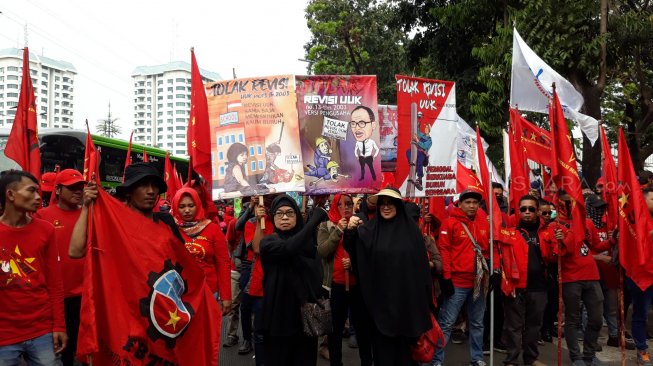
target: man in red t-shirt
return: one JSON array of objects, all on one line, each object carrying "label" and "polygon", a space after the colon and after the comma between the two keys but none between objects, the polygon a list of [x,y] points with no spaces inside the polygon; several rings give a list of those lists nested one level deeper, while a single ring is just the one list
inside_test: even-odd
[{"label": "man in red t-shirt", "polygon": [[34,365],[60,365],[57,355],[66,347],[67,339],[64,316],[63,287],[57,249],[54,239],[55,235],[55,228],[46,221],[29,216],[41,207],[38,180],[28,172],[11,170],[0,174],[0,205],[5,209],[0,219],[0,308],[2,312],[0,319],[0,364],[19,365],[24,356]]},{"label": "man in red t-shirt", "polygon": [[73,228],[80,215],[83,192],[85,184],[82,174],[74,169],[65,169],[57,174],[55,181],[55,188],[54,193],[57,198],[57,203],[37,212],[34,216],[49,222],[55,227],[55,241],[58,251],[61,265],[64,290],[64,308],[67,333],[69,337],[69,345],[62,354],[62,361],[64,366],[72,366],[74,362],[79,328],[84,264],[84,260],[72,259],[67,254]]}]

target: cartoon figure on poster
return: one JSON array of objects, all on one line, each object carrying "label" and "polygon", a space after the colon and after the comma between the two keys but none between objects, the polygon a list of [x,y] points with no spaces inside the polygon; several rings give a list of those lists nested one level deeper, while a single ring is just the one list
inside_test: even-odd
[{"label": "cartoon figure on poster", "polygon": [[224,189],[226,193],[235,193],[239,192],[243,195],[263,194],[273,192],[273,191],[263,184],[258,184],[254,187],[250,185],[246,171],[246,164],[249,158],[249,153],[247,147],[240,143],[233,143],[227,151],[227,165],[225,173]]},{"label": "cartoon figure on poster", "polygon": [[374,160],[380,151],[375,141],[371,139],[373,131],[377,128],[374,113],[369,107],[363,106],[357,106],[352,112],[350,125],[352,133],[357,142],[356,142],[354,154],[358,159],[361,170],[359,181],[365,180],[365,166],[368,167],[373,180],[376,181],[376,174],[374,168]]},{"label": "cartoon figure on poster", "polygon": [[411,149],[407,149],[406,153],[408,161],[415,165],[416,177],[409,177],[413,181],[415,186],[419,191],[423,191],[423,179],[426,167],[429,165],[429,156],[428,152],[431,148],[432,144],[432,140],[430,135],[431,127],[430,123],[422,123],[422,112],[418,112],[417,117],[420,128],[412,139],[411,144],[416,145],[417,151],[415,160],[411,159]]},{"label": "cartoon figure on poster", "polygon": [[[295,175],[291,165],[291,171],[278,167],[275,162],[282,153],[280,142],[282,138],[284,125],[282,122],[280,137],[278,141],[271,144],[266,147],[266,167],[260,182],[266,184],[271,184],[286,183],[291,181]],[[297,176],[299,180],[302,177]]]},{"label": "cartoon figure on poster", "polygon": [[320,182],[326,180],[330,180],[337,183],[340,178],[348,179],[352,176],[340,173],[340,165],[335,161],[329,161],[326,166],[327,174],[321,177],[317,180],[309,183],[309,186],[314,186]]},{"label": "cartoon figure on poster", "polygon": [[310,176],[318,178],[321,180],[326,180],[330,179],[330,176],[327,165],[331,160],[331,155],[333,151],[331,148],[329,140],[323,136],[319,136],[315,142],[314,165],[307,165],[307,170],[305,174],[306,176]]}]

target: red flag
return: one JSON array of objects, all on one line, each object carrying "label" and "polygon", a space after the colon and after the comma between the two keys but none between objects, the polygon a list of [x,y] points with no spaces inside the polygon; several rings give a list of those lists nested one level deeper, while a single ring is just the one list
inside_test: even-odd
[{"label": "red flag", "polygon": [[189,124],[187,132],[187,141],[188,153],[191,158],[192,164],[192,169],[200,175],[205,181],[208,189],[212,189],[211,141],[208,108],[206,93],[199,68],[195,57],[194,50],[191,48],[191,104]]},{"label": "red flag", "polygon": [[456,177],[457,187],[458,194],[459,193],[467,189],[474,190],[482,194],[484,191],[480,181],[474,172],[469,168],[465,166],[458,160],[457,165]]},{"label": "red flag", "polygon": [[167,186],[166,198],[172,202],[172,198],[173,198],[176,192],[182,186],[177,186],[177,181],[176,172],[171,163],[168,152],[166,152],[164,167],[164,180]]},{"label": "red flag", "polygon": [[585,220],[586,216],[585,203],[582,194],[582,189],[577,169],[577,163],[571,140],[571,136],[568,130],[561,105],[554,87],[553,98],[550,105],[550,112],[549,117],[551,125],[553,151],[552,179],[558,189],[562,189],[569,194],[572,200],[571,210],[570,214],[572,223],[572,232],[574,236],[574,244],[581,244],[585,239]]},{"label": "red flag", "polygon": [[124,167],[122,182],[124,183],[124,172],[127,168],[132,162],[131,154],[132,144],[132,140],[134,131],[132,130],[129,141],[126,157]]},{"label": "red flag", "polygon": [[477,125],[476,130],[477,153],[479,169],[483,187],[485,188],[483,196],[489,206],[488,198],[493,200],[492,220],[493,226],[493,231],[495,238],[499,236],[502,225],[502,218],[500,208],[496,199],[495,195],[491,193],[492,187],[489,171],[480,133],[478,126]]},{"label": "red flag", "polygon": [[551,154],[551,134],[547,131],[539,127],[522,117],[519,111],[511,108],[510,111],[511,119],[516,124],[515,131],[519,130],[522,134],[521,142],[525,152],[526,158],[534,161],[540,164],[545,165],[550,167],[552,165]]},{"label": "red flag", "polygon": [[618,205],[619,213],[618,217],[619,237],[619,259],[627,274],[637,285],[643,291],[653,284],[653,263],[650,259],[651,251],[651,240],[649,234],[649,225],[650,215],[639,184],[632,162],[623,131],[619,130],[618,152],[619,166],[618,165],[619,192]]},{"label": "red flag", "polygon": [[221,316],[219,307],[206,283],[203,270],[165,224],[158,224],[130,209],[100,189],[99,196],[94,205],[89,225],[89,246],[85,271],[79,339],[77,352],[80,359],[88,363],[91,355],[93,365],[113,365],[118,359],[122,364],[143,365],[147,362],[162,365],[217,365],[218,359]]},{"label": "red flag", "polygon": [[145,149],[145,147],[143,147],[143,162],[149,162],[149,159]]},{"label": "red flag", "polygon": [[83,179],[86,181],[90,181],[94,173],[95,175],[95,180],[98,185],[100,184],[98,162],[99,164],[98,154],[97,150],[93,142],[91,133],[88,125],[88,121],[86,121],[87,131],[87,135],[85,145],[84,167],[83,170]]},{"label": "red flag", "polygon": [[617,176],[617,171],[614,159],[612,154],[610,145],[606,137],[603,127],[600,127],[602,149],[603,153],[603,161],[602,165],[603,175],[603,199],[607,204],[607,220],[608,230],[613,230],[617,227],[618,217],[618,210],[617,189],[618,185]]},{"label": "red flag", "polygon": [[522,142],[521,136],[523,136],[521,125],[516,120],[519,114],[517,110],[510,109],[511,126],[509,129],[509,148],[511,172],[511,176],[509,185],[511,206],[514,210],[515,214],[519,212],[519,199],[523,196],[528,194],[530,189],[529,169],[527,163],[525,152]]},{"label": "red flag", "polygon": [[30,74],[29,61],[29,52],[26,46],[23,52],[23,61],[21,89],[15,117],[13,123],[11,131],[8,138],[4,152],[7,157],[13,160],[25,171],[27,171],[40,180],[40,168],[41,168],[39,144],[37,130],[36,100]]},{"label": "red flag", "polygon": [[176,187],[180,188],[184,186],[183,181],[181,174],[181,173],[178,172],[176,168],[176,165],[173,165],[173,169],[175,178]]}]

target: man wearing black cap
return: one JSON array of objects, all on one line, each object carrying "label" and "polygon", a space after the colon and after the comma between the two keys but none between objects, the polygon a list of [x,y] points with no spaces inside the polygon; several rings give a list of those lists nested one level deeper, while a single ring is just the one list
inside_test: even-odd
[{"label": "man wearing black cap", "polygon": [[[175,236],[183,243],[184,241],[171,215],[166,213],[153,212],[158,200],[159,195],[166,192],[167,187],[156,166],[151,163],[141,162],[129,165],[126,169],[124,183],[116,188],[117,194],[124,199],[127,206],[158,223],[166,224]],[[69,254],[71,258],[82,258],[86,253],[86,233],[88,217],[88,206],[98,197],[98,187],[94,182],[90,182],[84,190],[84,195],[82,211],[73,231],[70,243]]]},{"label": "man wearing black cap", "polygon": [[[467,301],[469,320],[471,366],[486,366],[483,357],[483,321],[486,302],[486,296],[489,285],[489,271],[486,259],[489,255],[489,248],[488,223],[475,220],[482,196],[479,191],[467,189],[460,194],[457,207],[452,210],[449,217],[442,225],[438,243],[438,248],[442,257],[443,273],[443,278],[441,282],[441,289],[444,299],[439,315],[438,321],[444,334],[446,343],[449,340],[453,326],[463,305]],[[440,366],[444,363],[444,349],[438,349],[433,360],[433,365]]]}]

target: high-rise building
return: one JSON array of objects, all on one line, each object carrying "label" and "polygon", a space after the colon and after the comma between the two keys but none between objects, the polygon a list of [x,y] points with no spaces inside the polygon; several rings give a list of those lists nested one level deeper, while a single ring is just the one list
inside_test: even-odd
[{"label": "high-rise building", "polygon": [[[164,65],[150,66],[139,66],[133,71],[132,76],[134,83],[134,142],[164,149],[178,156],[187,155],[186,136],[191,104],[191,81],[190,64],[183,61],[176,61]],[[204,83],[222,79],[219,74],[200,69]]]},{"label": "high-rise building", "polygon": [[[74,78],[77,72],[74,66],[69,62],[57,60],[35,54],[30,51],[30,72],[35,93],[39,128],[72,128],[74,106],[73,102],[74,88]],[[19,99],[22,77],[22,64],[23,50],[14,48],[0,50],[0,127],[10,128],[14,120]]]}]

